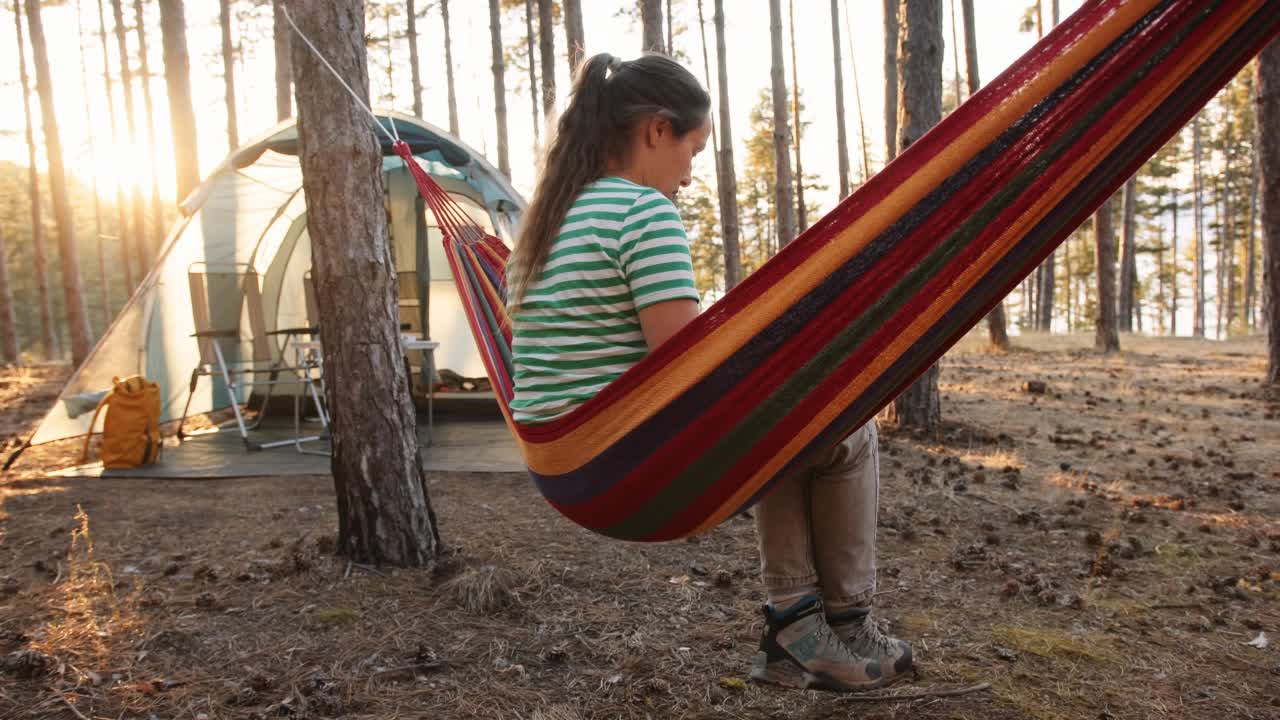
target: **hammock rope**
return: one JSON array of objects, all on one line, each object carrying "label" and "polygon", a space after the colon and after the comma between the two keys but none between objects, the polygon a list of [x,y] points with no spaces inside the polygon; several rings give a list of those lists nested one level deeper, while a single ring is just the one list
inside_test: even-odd
[{"label": "hammock rope", "polygon": [[395,145],[441,225],[450,267],[500,405],[542,495],[570,520],[613,538],[644,541],[669,540],[705,531],[754,502],[776,481],[809,465],[817,454],[865,423],[978,322],[1230,80],[1280,29],[1280,0],[1091,0],[883,170],[676,335],[594,397],[562,418],[539,425],[512,421],[511,325],[504,308],[507,248],[477,225],[419,165],[403,142]]}]

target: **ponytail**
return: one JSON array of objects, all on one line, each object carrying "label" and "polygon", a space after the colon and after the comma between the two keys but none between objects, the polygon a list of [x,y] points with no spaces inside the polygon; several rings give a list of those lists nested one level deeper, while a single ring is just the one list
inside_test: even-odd
[{"label": "ponytail", "polygon": [[678,63],[663,55],[651,54],[626,62],[605,52],[585,60],[577,69],[569,101],[546,148],[539,180],[524,216],[509,265],[508,306],[514,312],[542,270],[551,247],[572,204],[587,184],[602,177],[610,161],[625,157],[631,129],[640,117],[657,114],[670,120],[677,137],[702,125],[710,109],[710,97],[692,74]]}]

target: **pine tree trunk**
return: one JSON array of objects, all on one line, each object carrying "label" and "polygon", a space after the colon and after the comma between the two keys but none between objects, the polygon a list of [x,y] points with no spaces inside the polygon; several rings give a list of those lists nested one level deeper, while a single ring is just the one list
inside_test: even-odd
[{"label": "pine tree trunk", "polygon": [[665,24],[666,26],[666,37],[665,46],[668,53],[673,56],[675,53],[673,41],[673,31],[672,20],[673,16],[672,9],[672,0],[666,0]]},{"label": "pine tree trunk", "polygon": [[[500,171],[509,178],[511,174],[508,153],[508,140],[507,113],[505,93],[505,66],[503,46],[501,36],[501,24],[499,0],[489,0],[489,12],[492,60],[493,86],[495,101],[495,115],[497,126],[498,163]],[[535,91],[531,85],[531,94]]]},{"label": "pine tree trunk", "polygon": [[836,119],[837,127],[837,142],[839,185],[839,198],[844,199],[850,193],[849,178],[850,168],[849,153],[845,119],[843,77],[839,23],[839,0],[831,0],[830,7],[831,12]]},{"label": "pine tree trunk", "polygon": [[[123,183],[116,183],[117,239],[119,243],[119,263],[124,276],[125,297],[131,296],[135,287],[134,278],[130,261],[129,242],[130,236]],[[98,34],[103,56],[103,76],[106,92],[108,113],[112,144],[120,143],[114,101],[114,84],[110,73],[109,48],[106,32],[103,0],[98,0],[97,5],[99,25]],[[146,271],[139,267],[140,272]]]},{"label": "pine tree trunk", "polygon": [[[304,45],[294,46],[299,124],[299,148],[318,309],[326,329],[322,339],[333,432],[332,468],[339,518],[338,551],[355,562],[415,567],[432,566],[441,546],[417,446],[415,414],[400,346],[395,272],[383,203],[382,157],[367,116]],[[368,85],[362,0],[329,0],[323,3],[296,3],[294,20],[345,81],[367,102]]]},{"label": "pine tree trunk", "polygon": [[1203,214],[1202,199],[1203,181],[1201,171],[1201,126],[1200,117],[1198,113],[1193,122],[1193,194],[1194,268],[1193,272],[1194,298],[1193,333],[1194,337],[1204,337],[1205,333],[1205,281],[1204,274],[1205,270],[1204,257],[1205,245],[1203,233]]},{"label": "pine tree trunk", "polygon": [[447,84],[449,120],[450,133],[455,137],[459,137],[459,125],[455,85],[452,57],[452,39],[449,17],[448,0],[440,0],[444,34],[445,61]]},{"label": "pine tree trunk", "polygon": [[[136,117],[133,99],[132,77],[121,0],[111,0],[121,71],[121,82],[125,106],[128,141],[131,147],[137,147]],[[140,190],[136,183],[131,183],[129,200],[131,213],[131,226],[133,230],[133,254],[139,270],[139,278],[143,277],[149,264],[147,260],[146,243],[145,217]]]},{"label": "pine tree trunk", "polygon": [[[134,0],[135,28],[139,45],[139,67],[146,120],[148,142],[152,148],[158,146],[161,141],[157,136],[154,115],[154,106],[152,94],[144,9],[142,0]],[[158,255],[166,235],[163,207],[159,189],[159,174],[156,153],[149,153],[151,184],[151,228],[148,252],[148,267]],[[147,268],[143,267],[143,273],[147,273]]]},{"label": "pine tree trunk", "polygon": [[860,86],[852,33],[848,12],[848,5],[844,4],[843,13],[847,48],[850,60],[850,67],[855,93],[855,102],[860,130],[861,177],[859,186],[871,176],[865,119],[861,97]]},{"label": "pine tree trunk", "polygon": [[[33,250],[33,270],[35,274],[41,337],[41,352],[46,359],[52,359],[60,353],[56,344],[48,281],[48,272],[38,173],[36,167],[36,149],[30,99],[30,90],[25,58],[25,44],[22,29],[21,4],[14,4],[14,14],[19,64],[19,72],[25,120],[25,138],[28,150],[28,181],[30,201]],[[123,202],[119,205],[123,219]]]},{"label": "pine tree trunk", "polygon": [[412,92],[412,104],[414,116],[423,119],[422,88],[420,62],[420,58],[418,50],[418,41],[417,18],[415,0],[406,0],[406,34],[409,49]]},{"label": "pine tree trunk", "polygon": [[1177,337],[1177,323],[1179,294],[1178,289],[1178,269],[1179,265],[1178,244],[1178,214],[1179,206],[1176,186],[1171,192],[1171,260],[1170,283],[1170,313],[1169,334],[1173,337]]},{"label": "pine tree trunk", "polygon": [[[1224,270],[1226,261],[1225,248],[1227,241],[1227,235],[1225,228],[1223,208],[1221,204],[1215,210],[1219,221],[1216,230],[1217,237],[1215,279],[1215,339],[1223,339],[1224,298],[1225,292],[1225,275]],[[1225,197],[1225,184],[1220,176],[1214,183],[1215,201],[1223,201]]]},{"label": "pine tree trunk", "polygon": [[1119,351],[1120,347],[1117,325],[1115,251],[1116,247],[1113,217],[1114,197],[1109,197],[1095,213],[1097,288],[1098,297],[1095,333],[1095,348],[1101,352],[1108,353]]},{"label": "pine tree trunk", "polygon": [[549,132],[555,121],[556,91],[554,45],[553,0],[538,0],[540,64],[543,70],[541,74],[542,108]]},{"label": "pine tree trunk", "polygon": [[772,59],[771,75],[773,120],[774,124],[773,138],[775,154],[777,235],[779,248],[788,244],[796,235],[794,192],[794,179],[792,174],[789,149],[792,139],[789,120],[788,97],[785,78],[780,0],[769,0]]},{"label": "pine tree trunk", "polygon": [[196,125],[191,94],[189,60],[187,48],[183,0],[159,0],[167,93],[169,102],[176,167],[177,200],[180,204],[200,182]]},{"label": "pine tree trunk", "polygon": [[897,119],[899,81],[898,77],[899,61],[898,57],[900,24],[899,13],[899,0],[883,0],[882,6],[883,12],[885,53],[884,58],[885,100],[884,100],[886,152],[886,163],[896,157],[899,145]]},{"label": "pine tree trunk", "polygon": [[[703,0],[698,0],[698,31],[703,47],[703,82],[707,83],[707,93],[712,87],[712,61],[707,45],[707,19],[703,14]],[[716,130],[716,114],[713,110],[712,117],[712,159],[716,168],[716,194],[719,198],[719,188],[721,188],[721,170],[719,170],[719,134]]]},{"label": "pine tree trunk", "polygon": [[661,0],[639,0],[642,23],[642,51],[649,51],[665,53],[663,30],[663,18]]},{"label": "pine tree trunk", "polygon": [[[898,96],[900,100],[898,122],[899,152],[903,151],[941,120],[942,68],[943,41],[942,0],[901,0],[899,17],[903,20],[899,37]],[[887,419],[901,426],[919,428],[930,433],[936,432],[941,424],[939,381],[940,367],[935,362],[885,410]]]},{"label": "pine tree trunk", "polygon": [[1117,305],[1117,318],[1119,332],[1134,332],[1134,326],[1136,283],[1136,228],[1137,180],[1135,175],[1126,182],[1123,193],[1123,216],[1119,290]]},{"label": "pine tree trunk", "polygon": [[1256,138],[1259,167],[1260,209],[1263,244],[1263,289],[1265,297],[1264,317],[1267,330],[1268,360],[1266,383],[1280,386],[1280,39],[1271,42],[1260,55],[1255,66],[1255,85],[1257,96]]},{"label": "pine tree trunk", "polygon": [[804,198],[804,177],[801,150],[803,128],[800,110],[798,82],[798,68],[795,38],[794,7],[794,0],[789,0],[789,14],[788,23],[792,69],[792,117],[794,121],[794,141],[796,161],[795,176],[797,219],[797,232],[802,232],[808,228],[806,206]]},{"label": "pine tree trunk", "polygon": [[954,72],[953,89],[955,100],[955,108],[957,108],[963,103],[964,99],[961,89],[961,77],[959,53],[959,45],[957,24],[955,10],[955,0],[949,0],[950,23],[951,27]]},{"label": "pine tree trunk", "polygon": [[721,174],[720,195],[719,199],[725,259],[726,290],[734,287],[742,280],[742,269],[739,242],[740,231],[736,173],[733,151],[733,138],[730,119],[729,88],[723,0],[715,0],[713,22],[715,26],[717,54],[718,76],[720,149],[717,163]]},{"label": "pine tree trunk", "polygon": [[[967,87],[969,98],[977,93],[981,86],[976,43],[976,26],[973,0],[961,0],[965,53],[965,62]],[[1010,344],[1007,332],[1007,320],[1003,300],[1000,300],[986,317],[991,345],[1000,350],[1009,350]]]},{"label": "pine tree trunk", "polygon": [[1223,337],[1229,337],[1235,317],[1236,287],[1235,272],[1235,226],[1233,213],[1235,209],[1231,201],[1234,148],[1234,134],[1229,124],[1227,140],[1226,163],[1223,175],[1222,224],[1222,253],[1224,262],[1219,269],[1219,275],[1225,275],[1225,309],[1222,313],[1225,323]]},{"label": "pine tree trunk", "polygon": [[584,56],[585,40],[581,6],[581,0],[564,0],[563,5],[566,39],[568,50],[567,58],[571,78],[573,77]]},{"label": "pine tree trunk", "polygon": [[292,65],[290,57],[291,37],[291,30],[283,14],[284,7],[286,0],[272,0],[273,14],[273,40],[275,91],[277,121],[283,121],[292,116]]},{"label": "pine tree trunk", "polygon": [[224,99],[227,115],[226,129],[230,151],[236,150],[239,146],[234,67],[234,46],[232,42],[231,31],[230,0],[219,0],[220,13],[219,18],[221,37],[221,56],[223,68],[224,92]]},{"label": "pine tree trunk", "polygon": [[[112,313],[110,298],[110,278],[107,272],[105,241],[102,213],[102,196],[97,173],[93,173],[90,186],[93,197],[95,247],[98,273],[96,279],[96,286],[102,321],[101,327],[106,328],[110,325]],[[89,78],[84,40],[85,34],[82,19],[82,2],[76,0],[76,14],[77,34],[80,39],[78,43],[84,118],[88,127],[87,138],[88,160],[91,167],[98,168],[97,155],[97,123],[92,110],[91,95],[88,84]]]},{"label": "pine tree trunk", "polygon": [[[1255,313],[1257,302],[1257,287],[1256,283],[1257,263],[1256,225],[1258,212],[1259,166],[1258,153],[1255,146],[1255,151],[1252,155],[1249,191],[1249,212],[1246,242],[1245,299],[1245,325],[1251,332],[1256,326],[1257,317]],[[1253,101],[1256,105],[1256,86],[1255,84]]]},{"label": "pine tree trunk", "polygon": [[21,357],[18,343],[16,317],[12,289],[10,285],[8,266],[8,254],[3,229],[0,229],[0,360],[9,365],[20,364]]},{"label": "pine tree trunk", "polygon": [[542,121],[538,101],[537,62],[535,50],[535,39],[533,23],[533,0],[525,0],[526,40],[526,49],[529,66],[529,94],[532,110],[532,122],[534,138],[534,154],[538,156],[540,145],[540,126]]},{"label": "pine tree trunk", "polygon": [[26,0],[26,10],[38,91],[41,104],[42,127],[44,134],[51,192],[59,250],[65,310],[71,341],[73,366],[79,367],[90,351],[92,342],[83,294],[73,224],[72,210],[68,194],[56,111],[53,101],[53,81],[50,72],[41,19],[40,0]]}]

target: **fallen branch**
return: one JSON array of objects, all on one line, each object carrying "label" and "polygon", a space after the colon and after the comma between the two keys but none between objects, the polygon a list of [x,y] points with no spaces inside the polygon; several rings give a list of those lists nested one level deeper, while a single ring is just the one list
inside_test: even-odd
[{"label": "fallen branch", "polygon": [[985,682],[973,686],[957,688],[949,688],[929,689],[917,692],[904,694],[851,695],[841,696],[841,700],[851,702],[894,702],[930,698],[959,696],[990,689],[991,685]]}]

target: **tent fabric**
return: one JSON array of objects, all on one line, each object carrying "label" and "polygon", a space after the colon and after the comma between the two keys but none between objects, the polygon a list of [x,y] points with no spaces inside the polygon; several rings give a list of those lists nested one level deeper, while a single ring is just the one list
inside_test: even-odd
[{"label": "tent fabric", "polygon": [[[32,436],[31,445],[84,435],[96,400],[116,376],[142,374],[161,385],[162,422],[177,419],[186,400],[191,371],[199,364],[187,275],[194,263],[239,264],[256,271],[261,278],[263,304],[269,330],[307,325],[303,276],[310,268],[310,248],[295,123],[284,123],[230,154],[180,206],[183,216],[171,230],[155,265],[66,387]],[[440,344],[435,365],[471,378],[485,374],[448,270],[438,223],[428,215],[403,160],[384,146],[383,170],[390,215],[390,235],[402,288],[428,290],[428,306],[422,306],[420,298],[402,299],[402,320],[427,329]],[[510,238],[525,202],[497,169],[459,140],[417,118],[391,113],[379,113],[379,122],[396,124],[397,132],[415,148],[414,161],[442,185],[478,225],[499,236]],[[232,399],[220,378],[203,378],[192,401],[192,415],[227,407]],[[211,293],[210,303],[224,318],[244,311],[234,293]],[[233,358],[250,351],[247,344],[229,349]],[[247,382],[237,400],[243,403],[254,388]]]},{"label": "tent fabric", "polygon": [[668,540],[703,532],[759,499],[774,483],[810,465],[818,454],[868,421],[956,342],[1086,219],[1280,31],[1280,0],[1089,0],[1005,72],[902,153],[895,161],[687,326],[583,405],[549,423],[516,423],[510,413],[509,331],[503,321],[505,248],[476,229],[427,175],[415,172],[421,190],[447,227],[450,264],[503,409],[539,491],[566,518],[611,538],[638,541]]}]

